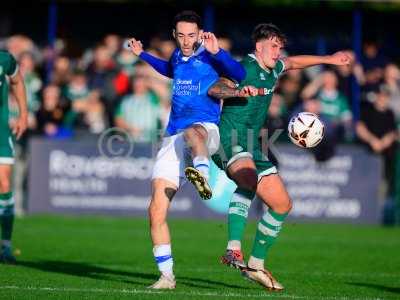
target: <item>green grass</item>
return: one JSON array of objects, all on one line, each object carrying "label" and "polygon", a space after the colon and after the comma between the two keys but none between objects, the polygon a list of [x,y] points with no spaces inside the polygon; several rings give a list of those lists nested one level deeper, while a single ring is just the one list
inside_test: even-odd
[{"label": "green grass", "polygon": [[[286,224],[276,244],[270,254],[268,266],[287,289],[281,293],[267,292],[257,285],[243,279],[237,271],[218,264],[219,256],[223,253],[226,243],[226,224],[221,221],[170,220],[173,239],[173,250],[177,280],[177,290],[162,292],[146,290],[147,286],[157,279],[157,270],[153,261],[147,221],[143,219],[101,217],[31,216],[16,220],[14,247],[21,250],[18,266],[0,266],[0,299],[229,299],[261,299],[268,298],[293,299],[400,299],[400,229],[364,226],[299,224]],[[256,223],[250,223],[246,234],[245,249],[247,254],[252,242]]]}]

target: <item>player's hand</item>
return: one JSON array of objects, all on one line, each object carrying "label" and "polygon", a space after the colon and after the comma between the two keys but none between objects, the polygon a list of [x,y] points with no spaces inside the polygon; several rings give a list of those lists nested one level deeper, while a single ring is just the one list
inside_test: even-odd
[{"label": "player's hand", "polygon": [[28,116],[24,114],[19,117],[12,126],[12,131],[14,135],[15,135],[17,139],[21,139],[20,138],[26,130],[28,126]]},{"label": "player's hand", "polygon": [[244,86],[242,89],[238,90],[238,97],[250,97],[257,96],[258,94],[258,89],[253,86]]},{"label": "player's hand", "polygon": [[128,45],[130,50],[137,56],[139,56],[143,51],[143,46],[141,42],[142,41],[137,40],[133,38],[132,38],[128,40]]},{"label": "player's hand", "polygon": [[216,37],[213,33],[209,32],[203,32],[202,36],[201,34],[201,39],[203,39],[205,49],[212,54],[217,54],[220,48],[219,47],[218,41]]},{"label": "player's hand", "polygon": [[330,63],[334,65],[338,65],[341,66],[346,65],[350,65],[352,61],[351,57],[347,52],[343,51],[339,51],[330,56]]}]

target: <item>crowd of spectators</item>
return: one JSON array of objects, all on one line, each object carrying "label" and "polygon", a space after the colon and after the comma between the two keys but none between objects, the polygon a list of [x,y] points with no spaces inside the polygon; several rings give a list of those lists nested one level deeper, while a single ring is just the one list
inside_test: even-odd
[{"label": "crowd of spectators", "polygon": [[[30,116],[29,121],[29,128],[32,133],[52,137],[60,134],[76,135],[88,133],[98,134],[108,127],[115,126],[126,128],[136,139],[146,141],[154,130],[165,126],[170,107],[171,81],[160,75],[147,65],[141,62],[131,53],[122,47],[123,38],[115,34],[109,34],[92,48],[82,50],[81,55],[68,55],[68,44],[62,40],[57,41],[54,48],[38,48],[30,38],[20,35],[15,35],[0,41],[0,48],[4,48],[11,52],[17,59],[26,84]],[[291,115],[300,110],[309,110],[318,113],[339,140],[354,140],[352,121],[353,92],[352,81],[356,81],[361,87],[361,108],[373,102],[377,95],[384,90],[388,98],[388,109],[394,113],[397,125],[400,120],[400,69],[396,64],[388,60],[379,50],[378,44],[373,42],[365,42],[362,56],[357,58],[352,66],[345,66],[330,68],[315,67],[305,71],[293,70],[285,73],[280,82],[270,109],[271,127],[284,127]],[[173,40],[156,37],[150,41],[147,51],[163,59],[168,59],[175,48]],[[232,46],[232,41],[225,37],[220,39],[220,45],[229,51]],[[11,122],[17,113],[17,108],[11,96],[10,101],[10,112]],[[349,55],[355,55],[350,50]]]},{"label": "crowd of spectators", "polygon": [[[121,47],[123,41],[120,36],[113,34],[108,34],[100,43],[89,49],[85,49],[78,57],[68,55],[67,45],[61,40],[56,43],[54,49],[45,48],[40,50],[29,37],[20,35],[12,36],[0,42],[0,48],[7,49],[17,60],[26,85],[29,114],[29,130],[27,136],[37,135],[52,138],[65,138],[91,134],[99,134],[109,127],[117,126],[127,130],[137,141],[149,141],[157,130],[164,127],[169,114],[170,104],[170,81],[157,73],[150,67],[142,63],[131,53]],[[174,49],[173,41],[154,38],[148,50],[161,58],[168,59]],[[18,113],[16,102],[11,95],[9,103],[10,115],[11,124]]]}]

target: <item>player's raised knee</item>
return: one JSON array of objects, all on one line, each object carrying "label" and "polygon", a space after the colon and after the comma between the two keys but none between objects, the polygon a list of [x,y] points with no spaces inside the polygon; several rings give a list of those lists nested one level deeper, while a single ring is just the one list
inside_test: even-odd
[{"label": "player's raised knee", "polygon": [[205,141],[206,141],[207,137],[207,133],[202,126],[192,126],[194,127],[190,127],[185,130],[183,135],[186,142]]}]

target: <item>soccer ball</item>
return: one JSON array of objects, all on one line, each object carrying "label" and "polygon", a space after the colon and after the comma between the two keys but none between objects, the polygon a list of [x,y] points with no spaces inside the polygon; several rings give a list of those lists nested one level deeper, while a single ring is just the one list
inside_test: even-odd
[{"label": "soccer ball", "polygon": [[299,112],[296,116],[292,117],[289,123],[288,128],[288,134],[292,142],[296,145],[300,147],[307,148],[311,148],[317,146],[321,141],[324,135],[324,124],[320,120],[317,115],[307,112]]}]

